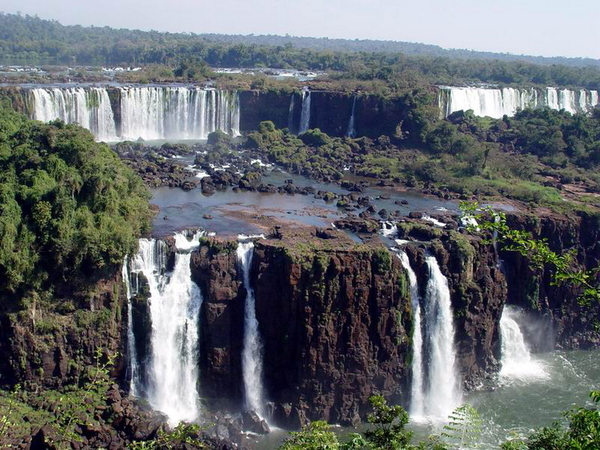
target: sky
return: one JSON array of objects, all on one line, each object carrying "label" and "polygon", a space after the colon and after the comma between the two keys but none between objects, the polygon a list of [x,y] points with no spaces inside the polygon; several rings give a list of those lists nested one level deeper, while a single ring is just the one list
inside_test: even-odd
[{"label": "sky", "polygon": [[244,34],[269,34],[356,39],[374,39],[416,42],[438,45],[442,47],[532,55],[600,58],[600,0],[354,0],[99,0],[0,0],[0,12],[36,15],[45,19],[54,19],[66,25],[76,24],[177,32]]}]

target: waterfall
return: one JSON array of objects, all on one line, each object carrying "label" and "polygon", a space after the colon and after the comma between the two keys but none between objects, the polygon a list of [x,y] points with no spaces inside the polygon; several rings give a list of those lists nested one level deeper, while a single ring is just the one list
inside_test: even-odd
[{"label": "waterfall", "polygon": [[290,133],[294,133],[295,132],[294,121],[295,99],[295,95],[293,92],[290,99],[290,103],[288,115],[288,129]]},{"label": "waterfall", "polygon": [[56,119],[60,119],[67,123],[77,123],[92,132],[98,140],[105,140],[110,141],[116,139],[116,130],[114,117],[107,90],[103,88],[90,88],[75,87],[71,88],[35,88],[30,90],[29,102],[32,106],[31,117],[36,120],[47,122]]},{"label": "waterfall", "polygon": [[256,317],[256,313],[254,293],[250,283],[250,269],[254,249],[254,245],[252,241],[244,242],[240,241],[237,248],[237,257],[243,272],[243,281],[246,292],[244,320],[244,341],[242,357],[242,368],[245,393],[246,408],[255,411],[261,418],[265,418],[264,407],[264,390],[262,380],[262,375],[263,361],[262,354],[263,350],[258,328],[258,322]]},{"label": "waterfall", "polygon": [[385,237],[391,238],[393,239],[398,233],[398,228],[396,223],[389,221],[383,221],[381,224],[381,231],[380,229],[381,234]]},{"label": "waterfall", "polygon": [[519,110],[527,108],[538,108],[547,107],[558,110],[563,109],[572,113],[590,113],[598,103],[598,91],[560,89],[549,87],[545,89],[529,88],[505,88],[499,89],[475,87],[459,87],[441,86],[439,91],[438,102],[444,118],[448,116],[454,112],[472,110],[476,116],[487,116],[495,118],[501,118],[505,115],[512,116]]},{"label": "waterfall", "polygon": [[127,307],[127,340],[128,362],[129,390],[130,395],[134,397],[138,396],[139,374],[139,369],[137,353],[135,345],[135,338],[133,328],[133,315],[131,298],[133,294],[132,289],[132,281],[130,277],[129,257],[126,257],[123,264],[122,271],[122,275],[123,281],[126,287]]},{"label": "waterfall", "polygon": [[425,415],[432,418],[445,420],[450,413],[461,403],[461,395],[459,379],[455,366],[456,352],[454,341],[455,335],[448,282],[445,276],[441,273],[437,260],[432,256],[427,256],[426,261],[429,271],[429,276],[426,288],[424,315],[425,323],[425,348],[429,349],[428,360],[428,381],[423,402],[423,410]]},{"label": "waterfall", "polygon": [[304,133],[309,130],[310,125],[311,105],[311,94],[308,89],[304,89],[302,95],[302,105],[300,121],[300,125],[299,129],[298,134]]},{"label": "waterfall", "polygon": [[410,405],[410,414],[414,419],[418,419],[424,416],[425,395],[423,375],[424,371],[423,362],[423,342],[421,316],[421,310],[419,290],[416,274],[411,267],[407,254],[402,250],[397,254],[409,277],[411,298],[414,315],[413,352],[413,356],[411,369],[412,373],[411,398]]},{"label": "waterfall", "polygon": [[353,138],[356,136],[355,123],[355,112],[356,100],[356,96],[354,96],[352,106],[351,113],[347,129],[346,136]]},{"label": "waterfall", "polygon": [[210,132],[220,130],[233,136],[239,135],[239,98],[237,94],[225,91],[205,90],[199,88],[179,87],[170,87],[131,87],[121,88],[121,139],[135,140],[141,137],[146,140],[171,139],[206,139]]},{"label": "waterfall", "polygon": [[[182,139],[206,139],[211,132],[220,130],[232,136],[239,136],[240,112],[239,96],[237,92],[193,87],[159,86],[122,86],[114,88],[78,87],[74,88],[33,88],[28,90],[28,106],[31,117],[36,120],[47,121],[59,118],[68,123],[78,123],[92,132],[97,140],[113,141],[142,139],[147,140]],[[117,93],[120,122],[117,123],[116,115],[113,111],[108,92],[111,88]]]},{"label": "waterfall", "polygon": [[[199,397],[197,388],[198,376],[198,364],[199,316],[202,299],[200,289],[191,279],[190,261],[191,257],[191,250],[197,246],[200,233],[195,234],[190,241],[184,233],[176,233],[175,238],[176,253],[173,271],[165,274],[166,267],[165,246],[164,242],[151,239],[140,239],[138,252],[129,265],[132,274],[141,273],[147,278],[150,292],[149,307],[152,325],[150,341],[151,347],[148,364],[148,379],[144,391],[147,395],[147,399],[153,408],[166,414],[171,426],[183,421],[193,421],[199,416]],[[128,290],[133,293],[138,291],[137,281],[130,283]],[[130,353],[130,366],[132,373],[138,362],[131,360],[136,355]],[[128,335],[129,339],[134,339],[130,316]],[[137,377],[132,379],[135,392],[142,390],[135,384],[140,382]]]},{"label": "waterfall", "polygon": [[499,375],[504,379],[546,379],[548,375],[543,366],[532,358],[530,350],[527,345],[525,339],[518,322],[520,315],[518,310],[506,304],[503,311],[500,322],[501,344],[501,359],[502,367]]}]

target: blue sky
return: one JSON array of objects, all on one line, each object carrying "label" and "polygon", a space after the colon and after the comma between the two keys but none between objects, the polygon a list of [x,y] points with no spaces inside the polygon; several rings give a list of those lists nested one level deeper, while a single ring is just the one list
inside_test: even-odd
[{"label": "blue sky", "polygon": [[477,50],[549,56],[575,56],[600,58],[600,0],[451,0],[258,0],[0,0],[0,11],[11,13],[36,14],[43,18],[55,19],[64,24],[78,24],[165,31],[179,31],[248,34],[277,34],[284,35],[396,40],[434,44],[447,48],[464,48]]}]

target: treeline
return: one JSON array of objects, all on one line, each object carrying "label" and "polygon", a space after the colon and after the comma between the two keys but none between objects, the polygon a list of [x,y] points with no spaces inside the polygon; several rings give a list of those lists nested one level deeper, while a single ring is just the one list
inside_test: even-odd
[{"label": "treeline", "polygon": [[186,59],[200,60],[213,67],[257,67],[290,68],[301,70],[323,70],[337,73],[339,77],[366,80],[382,80],[392,85],[406,85],[406,79],[417,79],[436,84],[484,83],[523,85],[536,84],[600,89],[600,70],[596,67],[571,67],[559,64],[539,65],[521,61],[503,61],[496,59],[466,59],[429,54],[422,56],[413,51],[397,51],[383,50],[371,51],[369,46],[348,45],[347,50],[341,50],[342,44],[332,47],[313,45],[309,48],[303,47],[304,38],[271,46],[277,39],[257,39],[253,37],[200,35],[179,33],[148,32],[100,27],[62,26],[59,22],[43,20],[36,17],[0,14],[0,55],[5,61],[50,62],[74,65],[97,64],[126,65],[149,64],[164,64],[174,67]]},{"label": "treeline", "polygon": [[139,178],[123,164],[116,154],[105,144],[95,142],[90,132],[76,125],[67,125],[59,121],[44,124],[29,120],[0,104],[0,280],[0,309],[20,307],[19,300],[39,305],[52,299],[53,295],[71,294],[105,277],[113,276],[121,267],[125,255],[136,251],[138,236],[150,230],[149,194]]}]

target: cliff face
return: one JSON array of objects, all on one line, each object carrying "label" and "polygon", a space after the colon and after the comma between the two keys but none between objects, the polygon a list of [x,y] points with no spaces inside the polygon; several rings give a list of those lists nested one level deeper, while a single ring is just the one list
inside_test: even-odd
[{"label": "cliff face", "polygon": [[191,255],[192,280],[197,283],[203,294],[203,303],[201,308],[200,339],[200,371],[202,379],[200,386],[202,396],[210,400],[213,405],[218,406],[223,405],[228,407],[239,405],[239,399],[243,397],[243,388],[241,364],[243,341],[244,304],[245,292],[242,286],[241,275],[237,268],[236,249],[237,242],[232,241],[228,242],[207,241]]},{"label": "cliff face", "polygon": [[285,242],[260,241],[256,243],[254,266],[257,315],[264,341],[265,385],[275,404],[275,419],[282,425],[297,425],[297,421],[322,419],[345,424],[357,424],[366,412],[369,396],[378,393],[400,400],[407,379],[411,345],[411,326],[410,296],[406,277],[397,260],[383,247],[374,248],[336,242],[344,237],[337,234],[335,239],[320,241],[317,237],[310,241],[307,249],[299,245],[287,248]]},{"label": "cliff face", "polygon": [[[11,385],[18,383],[31,383],[50,388],[56,388],[76,380],[87,367],[96,365],[94,358],[97,349],[104,355],[125,354],[126,342],[126,301],[120,277],[99,284],[96,291],[84,297],[76,296],[69,299],[56,300],[55,312],[45,312],[48,308],[32,305],[25,311],[1,315],[2,336],[0,340],[0,363],[1,385]],[[115,376],[122,379],[125,374],[125,360],[122,356],[118,360],[113,372]]]},{"label": "cliff face", "polygon": [[493,246],[481,243],[480,239],[468,236],[455,231],[441,231],[428,224],[420,226],[399,226],[400,238],[416,238],[428,241],[417,246],[410,244],[406,249],[420,283],[423,299],[428,272],[425,258],[428,253],[436,257],[442,272],[448,281],[456,331],[457,364],[464,386],[469,389],[475,386],[484,378],[499,369],[500,351],[499,323],[507,293],[506,280],[499,266],[496,252]]},{"label": "cliff face", "polygon": [[[533,312],[545,319],[547,324],[556,337],[556,343],[542,340],[536,341],[536,335],[531,336],[538,349],[547,350],[555,345],[567,348],[585,348],[598,347],[600,343],[600,332],[598,328],[600,313],[600,306],[597,302],[587,306],[581,305],[578,300],[582,289],[574,289],[568,285],[553,285],[552,270],[549,266],[542,270],[533,268],[527,258],[513,252],[502,252],[500,256],[503,260],[508,284],[508,292],[507,303],[516,305]],[[552,250],[558,253],[574,250],[576,265],[581,269],[592,269],[600,266],[600,218],[596,215],[583,213],[569,217],[552,215],[533,216],[512,214],[507,217],[510,227],[531,231],[536,238],[545,239]]]},{"label": "cliff face", "polygon": [[[318,128],[333,136],[343,136],[347,133],[353,105],[356,95],[356,103],[354,108],[355,120],[354,126],[357,136],[366,136],[374,138],[384,135],[394,136],[400,127],[405,131],[411,131],[411,127],[416,129],[417,125],[412,123],[410,112],[412,105],[408,104],[401,98],[384,98],[377,95],[359,94],[323,91],[311,91],[310,128]],[[240,132],[249,132],[257,130],[260,122],[270,120],[279,128],[291,127],[293,133],[298,131],[302,106],[302,98],[299,93],[244,91],[240,91]],[[290,112],[291,96],[294,95],[294,103]]]},{"label": "cliff face", "polygon": [[[406,278],[398,262],[385,248],[356,245],[342,233],[331,232],[324,239],[308,234],[286,234],[282,240],[261,240],[256,242],[251,277],[254,282],[257,317],[264,350],[264,381],[275,424],[295,428],[307,420],[325,419],[333,422],[357,424],[367,409],[369,396],[377,392],[400,400],[407,375],[411,330],[410,301]],[[203,291],[201,369],[203,394],[212,399],[220,398],[241,405],[241,355],[243,332],[243,307],[245,296],[234,250],[236,242],[207,241],[192,255],[192,275]]]}]

